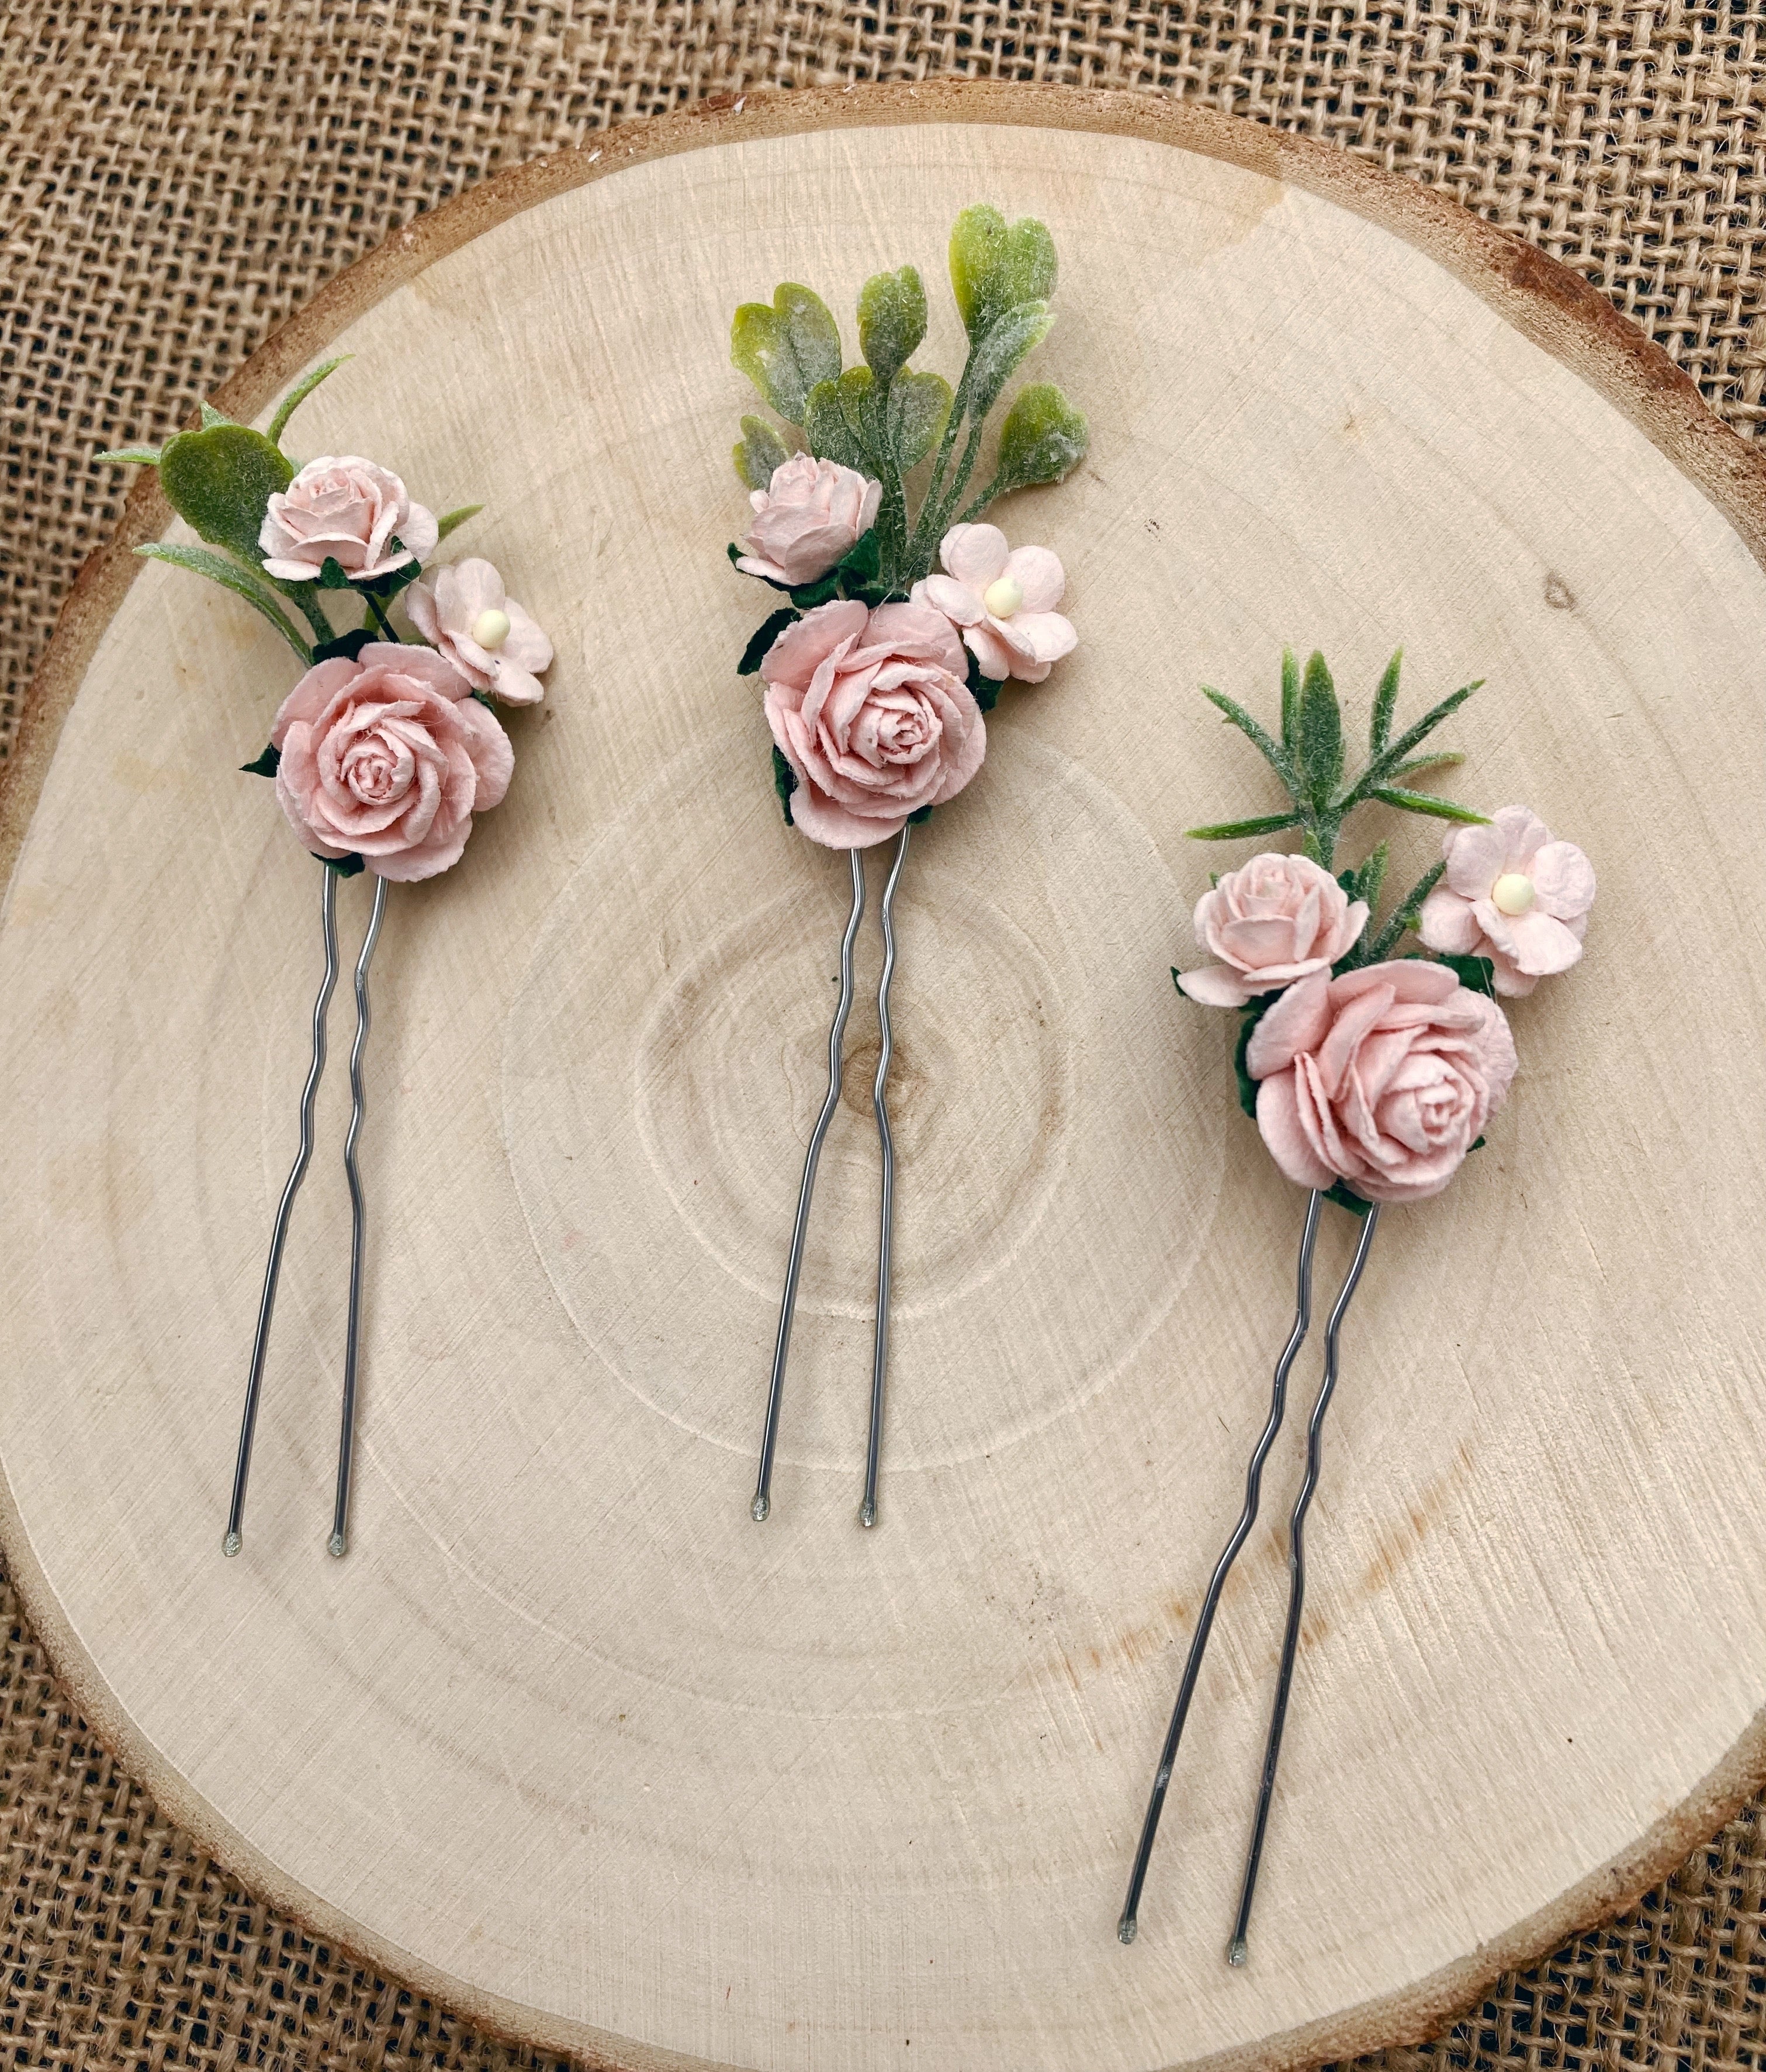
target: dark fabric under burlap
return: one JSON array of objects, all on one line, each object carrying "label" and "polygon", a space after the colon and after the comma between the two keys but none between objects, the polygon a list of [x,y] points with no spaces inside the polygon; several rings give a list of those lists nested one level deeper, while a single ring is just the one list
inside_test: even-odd
[{"label": "dark fabric under burlap", "polygon": [[[920,78],[933,72],[1166,90],[1325,140],[1449,191],[1587,275],[1695,377],[1713,407],[1748,438],[1766,424],[1765,23],[1759,8],[1411,0],[1213,0],[1178,8],[1121,0],[1044,0],[1041,5],[817,6],[809,1],[477,5],[471,0],[270,0],[153,7],[15,0],[0,15],[0,364],[8,405],[0,753],[68,582],[116,519],[123,483],[91,454],[178,421],[319,286],[405,221],[495,170],[581,140],[593,129],[748,87]],[[119,1771],[72,1710],[6,1591],[9,1634],[0,1673],[0,1821],[7,1906],[0,1934],[0,2054],[19,2067],[484,2067],[541,2062],[499,2049],[401,1987],[363,1971],[249,1896]],[[1499,1989],[1442,2042],[1388,2058],[1392,2066],[1766,2067],[1766,1816],[1756,1804],[1632,1914]]]}]

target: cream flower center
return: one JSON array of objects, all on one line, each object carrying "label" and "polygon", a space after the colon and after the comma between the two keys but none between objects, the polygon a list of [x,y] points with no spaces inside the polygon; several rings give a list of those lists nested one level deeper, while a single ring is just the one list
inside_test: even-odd
[{"label": "cream flower center", "polygon": [[1023,594],[1021,585],[1013,576],[1006,573],[990,584],[983,594],[982,602],[989,614],[998,619],[1009,620],[1023,605]]},{"label": "cream flower center", "polygon": [[1535,900],[1535,886],[1530,878],[1521,873],[1507,873],[1496,879],[1492,892],[1492,902],[1499,911],[1509,917],[1517,917],[1529,911]]},{"label": "cream flower center", "polygon": [[480,648],[492,652],[500,649],[506,641],[511,631],[511,622],[507,614],[500,610],[492,607],[479,614],[472,623],[471,638]]}]

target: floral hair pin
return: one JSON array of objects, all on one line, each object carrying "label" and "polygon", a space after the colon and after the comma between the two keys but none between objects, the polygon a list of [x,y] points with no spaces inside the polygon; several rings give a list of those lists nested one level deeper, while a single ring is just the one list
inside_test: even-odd
[{"label": "floral hair pin", "polygon": [[894,841],[881,906],[884,953],[878,999],[882,1049],[872,1095],[883,1160],[871,1398],[862,1524],[875,1524],[888,1334],[894,1158],[886,1099],[892,1048],[888,997],[896,963],[892,911],[912,828],[976,776],[986,749],[986,720],[1006,681],[1039,684],[1076,643],[1073,626],[1058,612],[1066,581],[1060,558],[1046,547],[1011,545],[982,514],[1010,491],[1060,481],[1085,454],[1087,423],[1052,384],[1025,386],[1004,414],[992,475],[970,494],[988,421],[1011,376],[1050,330],[1057,258],[1046,227],[977,205],[959,216],[949,245],[949,275],[969,347],[957,385],[908,364],[927,332],[926,290],[912,265],[872,278],[858,298],[858,333],[863,364],[845,368],[836,321],[815,293],[793,283],[735,313],[731,358],[803,446],[792,453],[769,421],[747,416],[734,458],[753,507],[747,538],[728,550],[736,568],[770,585],[784,599],[748,642],[739,672],[762,676],[776,785],[786,820],[815,843],[849,853],[852,902],[841,947],[839,999],[829,1038],[829,1085],[803,1166],[774,1353],[752,1516],[767,1518],[784,1375],[817,1161],[840,1094],[843,1036],[854,995],[853,952],[865,904],[864,850]]},{"label": "floral hair pin", "polygon": [[[344,1153],[352,1215],[348,1330],[331,1553],[345,1553],[358,1381],[365,1207],[356,1155],[365,1109],[361,1066],[370,1024],[368,975],[383,923],[389,883],[431,878],[459,861],[477,813],[500,802],[513,775],[513,749],[490,702],[535,704],[553,648],[488,561],[475,558],[422,572],[439,541],[481,508],[470,505],[439,518],[411,499],[398,475],[360,456],[326,456],[298,466],[280,443],[294,409],[343,360],[315,368],[282,401],[266,434],[232,421],[204,404],[200,427],[172,436],[159,450],[136,447],[99,456],[114,462],[154,467],[170,503],[206,545],[148,544],[137,551],[204,575],[243,599],[278,630],[303,672],[275,715],[266,749],[245,770],[274,780],[278,800],[299,841],[319,861],[323,973],[313,1010],[311,1059],[300,1099],[298,1148],[276,1211],[253,1345],[223,1551],[238,1553],[253,1437],[282,1260],[292,1209],[311,1157],[315,1102],[325,1062],[327,1011],[338,973],[336,882],[366,869],[377,877],[372,911],[353,972],[357,1022],[349,1061],[352,1108]],[[325,606],[327,594],[360,610],[361,624],[339,633]],[[401,592],[418,639],[400,634],[388,614]]]},{"label": "floral hair pin", "polygon": [[[1346,779],[1339,701],[1322,656],[1315,652],[1302,676],[1291,654],[1284,656],[1279,738],[1218,691],[1205,694],[1257,746],[1290,794],[1289,811],[1191,831],[1197,839],[1225,841],[1299,829],[1301,853],[1264,853],[1213,881],[1193,917],[1197,945],[1214,960],[1173,979],[1192,1001],[1241,1012],[1235,1063],[1241,1102],[1282,1173],[1309,1191],[1297,1263],[1297,1314],[1275,1368],[1270,1413],[1249,1459],[1243,1511],[1215,1568],[1199,1613],[1136,1852],[1118,1936],[1134,1940],[1140,1897],[1180,1740],[1225,1582],[1258,1517],[1262,1470],[1284,1419],[1287,1381],[1310,1326],[1313,1254],[1323,1204],[1335,1202],[1362,1219],[1358,1243],[1327,1323],[1323,1380],[1308,1421],[1306,1472],[1290,1519],[1290,1595],[1272,1715],[1229,1962],[1242,1964],[1294,1672],[1306,1589],[1304,1523],[1320,1474],[1323,1423],[1338,1379],[1340,1332],[1385,1204],[1425,1201],[1446,1188],[1504,1103],[1517,1065],[1514,1040],[1497,997],[1516,998],[1578,962],[1596,886],[1588,858],[1521,806],[1488,818],[1405,783],[1414,773],[1463,759],[1422,744],[1480,685],[1455,690],[1393,740],[1401,658],[1394,656],[1374,697],[1366,765]],[[1332,875],[1339,835],[1349,815],[1367,801],[1451,821],[1442,858],[1376,927],[1389,851],[1382,841],[1360,865]],[[1398,954],[1413,931],[1424,949]]]}]

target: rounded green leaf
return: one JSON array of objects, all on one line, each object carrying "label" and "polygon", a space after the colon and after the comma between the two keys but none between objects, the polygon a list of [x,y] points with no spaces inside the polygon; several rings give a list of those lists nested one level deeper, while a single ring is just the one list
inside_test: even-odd
[{"label": "rounded green leaf", "polygon": [[1047,301],[1054,291],[1058,269],[1054,243],[1047,227],[1035,219],[1024,218],[1008,227],[998,210],[978,204],[962,211],[953,228],[949,257],[953,293],[972,342],[978,338],[1008,312],[1027,302]]},{"label": "rounded green leaf", "polygon": [[904,474],[929,454],[942,434],[952,406],[953,397],[949,384],[935,372],[907,371],[899,373],[891,388],[887,411],[888,438],[898,469]]},{"label": "rounded green leaf", "polygon": [[976,343],[970,356],[968,406],[972,422],[978,425],[987,416],[1007,380],[1025,358],[1046,335],[1054,320],[1045,303],[1035,302],[1008,310],[997,320]]},{"label": "rounded green leaf", "polygon": [[895,273],[883,273],[871,278],[860,293],[858,306],[859,341],[864,358],[878,379],[888,382],[900,371],[925,336],[928,312],[925,290],[916,269],[907,265]]},{"label": "rounded green leaf", "polygon": [[803,426],[809,397],[820,383],[838,380],[842,363],[838,331],[830,312],[813,291],[798,284],[783,283],[776,289],[772,306],[751,302],[739,306],[732,322],[731,359],[769,405],[790,425]]},{"label": "rounded green leaf", "polygon": [[270,495],[286,488],[293,476],[293,467],[270,439],[249,427],[224,422],[174,436],[163,450],[158,468],[161,483],[174,509],[205,540],[253,563],[262,559],[257,540]]},{"label": "rounded green leaf", "polygon": [[1085,417],[1070,405],[1057,385],[1043,383],[1027,385],[1016,397],[1001,427],[998,473],[1002,490],[1031,485],[1052,483],[1061,480],[1083,459],[1089,446],[1089,428]]},{"label": "rounded green leaf", "polygon": [[741,419],[742,438],[733,448],[733,458],[737,475],[751,491],[764,491],[769,487],[773,473],[789,458],[785,447],[771,426],[758,417],[746,415]]},{"label": "rounded green leaf", "polygon": [[[851,425],[842,398],[843,382],[831,380],[818,384],[808,397],[804,416],[803,430],[812,455],[865,472],[871,471],[868,452]],[[869,369],[854,370],[869,379]]]}]

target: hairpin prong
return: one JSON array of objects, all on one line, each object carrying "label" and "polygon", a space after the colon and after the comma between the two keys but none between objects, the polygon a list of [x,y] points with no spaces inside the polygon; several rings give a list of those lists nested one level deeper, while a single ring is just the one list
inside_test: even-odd
[{"label": "hairpin prong", "polygon": [[1287,1380],[1310,1326],[1313,1258],[1323,1196],[1315,1190],[1309,1195],[1296,1269],[1296,1310],[1292,1331],[1275,1367],[1269,1416],[1247,1468],[1245,1498],[1241,1517],[1217,1563],[1199,1614],[1143,1823],[1118,1932],[1121,1942],[1132,1943],[1138,1931],[1138,1908],[1179,1743],[1225,1581],[1258,1515],[1262,1471],[1285,1417]]},{"label": "hairpin prong", "polygon": [[853,902],[841,947],[839,1000],[829,1033],[828,1089],[805,1155],[774,1352],[756,1486],[750,1514],[756,1522],[764,1522],[770,1512],[770,1486],[777,1437],[782,1389],[803,1258],[808,1220],[821,1150],[841,1092],[843,1036],[854,998],[854,948],[864,909],[865,883],[861,850],[850,850]]},{"label": "hairpin prong", "polygon": [[1323,1424],[1339,1375],[1339,1332],[1364,1270],[1380,1212],[1375,1203],[1365,1216],[1355,1253],[1326,1326],[1324,1377],[1308,1423],[1306,1473],[1291,1516],[1290,1542],[1290,1598],[1276,1692],[1237,1914],[1227,1959],[1236,1967],[1246,1962],[1248,1926],[1254,1897],[1299,1645],[1305,1595],[1304,1522],[1320,1475]]},{"label": "hairpin prong", "polygon": [[362,1062],[372,1020],[367,976],[383,920],[388,880],[377,876],[373,910],[353,976],[358,1022],[348,1064],[353,1106],[344,1148],[344,1162],[351,1198],[352,1222],[348,1330],[333,1527],[327,1544],[331,1555],[341,1557],[347,1550],[347,1526],[352,1463],[359,1361],[364,1241],[365,1205],[356,1155],[365,1108]]},{"label": "hairpin prong", "polygon": [[335,911],[336,874],[327,866],[321,865],[321,917],[326,967],[313,1010],[311,1059],[301,1098],[299,1146],[276,1212],[256,1326],[223,1551],[228,1557],[238,1554],[242,1543],[242,1516],[268,1342],[285,1244],[293,1205],[310,1162],[312,1150],[315,1100],[326,1060],[326,1019],[338,972]]},{"label": "hairpin prong", "polygon": [[872,1096],[882,1158],[874,1356],[864,1493],[859,1515],[860,1525],[868,1528],[875,1526],[888,1344],[895,1166],[893,1144],[887,1106],[887,1084],[893,1049],[889,1001],[896,958],[892,916],[893,899],[904,865],[912,824],[903,825],[883,894],[881,911],[884,956],[878,997],[881,1048]]}]

